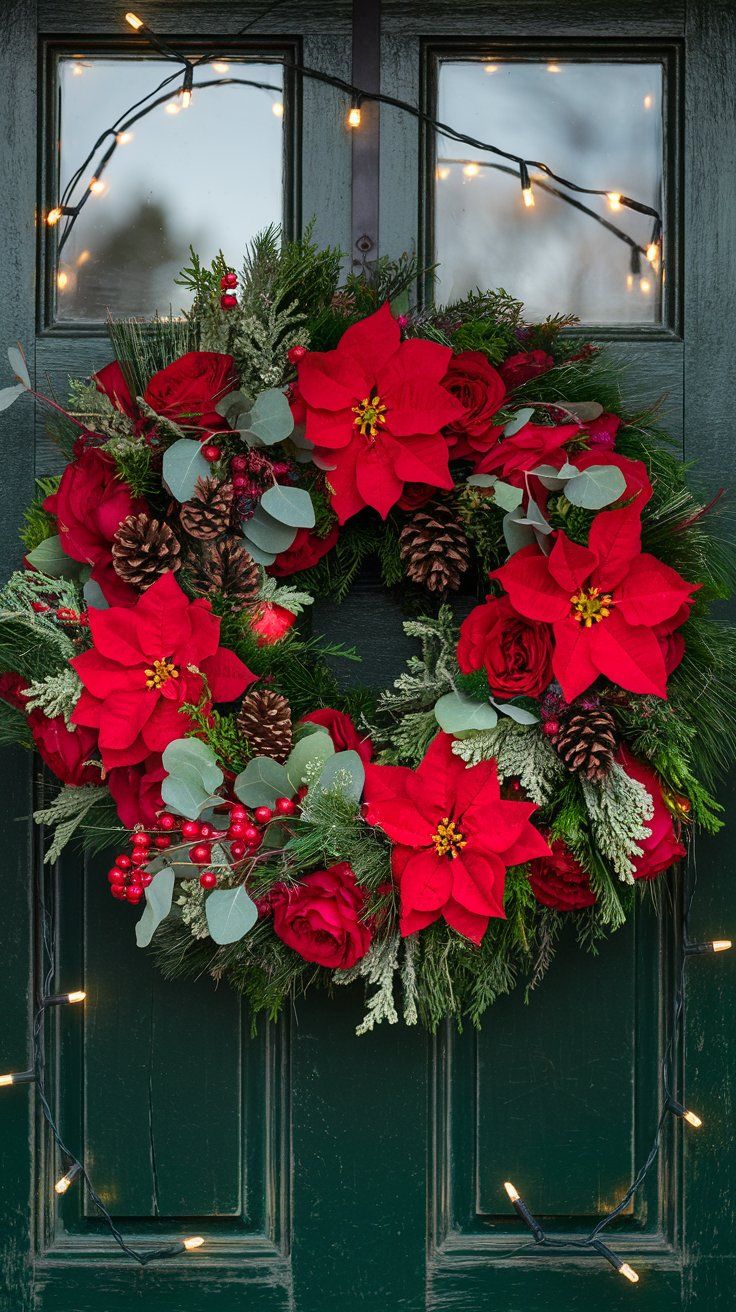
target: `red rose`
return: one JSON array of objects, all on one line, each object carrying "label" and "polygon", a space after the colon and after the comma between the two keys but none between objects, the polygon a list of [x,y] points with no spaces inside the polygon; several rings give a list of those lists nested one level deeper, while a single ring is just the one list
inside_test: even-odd
[{"label": "red rose", "polygon": [[547,463],[559,469],[568,458],[565,445],[582,434],[578,423],[558,425],[541,425],[528,422],[514,434],[501,440],[478,459],[474,469],[478,473],[495,473],[504,480],[520,488],[526,488],[525,473]]},{"label": "red rose", "polygon": [[524,383],[546,372],[554,366],[554,360],[552,356],[541,350],[537,349],[529,352],[521,352],[507,358],[500,366],[500,374],[508,390],[512,390],[520,386]]},{"label": "red rose", "polygon": [[310,568],[315,564],[334,547],[338,539],[339,531],[337,524],[333,524],[326,536],[321,537],[312,530],[302,528],[298,530],[291,547],[279,554],[267,572],[274,577],[286,577],[303,570]]},{"label": "red rose", "polygon": [[136,515],[147,510],[145,501],[134,497],[129,486],[119,479],[114,461],[100,448],[90,448],[64,470],[58,490],[44,500],[44,509],[55,516],[63,550],[72,559],[92,565],[92,578],[99,583],[107,602],[123,605],[132,603],[138,594],[119,578],[112,567],[111,542],[120,523],[129,515]]},{"label": "red rose", "polygon": [[343,712],[330,708],[324,708],[312,712],[302,717],[303,722],[313,723],[326,728],[337,751],[354,750],[366,764],[371,760],[373,753],[372,743],[368,734],[360,736],[349,716]]},{"label": "red rose", "polygon": [[653,769],[648,765],[632,756],[622,744],[615,758],[629,776],[644,785],[651,797],[654,805],[653,817],[647,823],[651,831],[649,837],[638,840],[638,844],[643,850],[642,856],[633,861],[635,879],[652,879],[686,856],[686,849],[676,832],[672,815],[665,805],[661,781]]},{"label": "red rose", "polygon": [[466,351],[453,356],[442,384],[464,406],[464,414],[449,424],[445,431],[451,450],[451,459],[468,456],[486,450],[495,443],[502,430],[492,424],[492,419],[500,407],[507,392],[502,377],[480,351]]},{"label": "red rose", "polygon": [[307,875],[297,887],[278,885],[272,889],[269,898],[273,913],[273,925],[276,935],[304,959],[330,969],[348,969],[363,957],[371,945],[371,931],[360,919],[366,900],[365,894],[358,884],[348,863],[339,863],[327,869]]},{"label": "red rose", "polygon": [[213,352],[188,352],[153,376],[146,387],[143,398],[158,415],[170,419],[186,428],[192,427],[209,430],[225,429],[228,425],[214,407],[229,393],[238,387],[238,378],[232,356]]},{"label": "red rose", "polygon": [[259,646],[270,646],[284,638],[295,622],[296,616],[293,612],[275,603],[267,601],[259,604],[252,610],[249,621],[251,629],[257,636]]},{"label": "red rose", "polygon": [[97,734],[87,729],[79,728],[70,732],[62,716],[46,717],[38,707],[28,713],[24,693],[29,684],[17,673],[9,672],[0,675],[0,698],[26,714],[35,747],[45,763],[62,783],[72,785],[101,782],[101,773],[99,767],[88,763],[97,749]]},{"label": "red rose", "polygon": [[591,446],[607,448],[612,450],[615,446],[616,436],[622,422],[620,417],[611,413],[603,413],[596,419],[585,423],[585,431]]},{"label": "red rose", "polygon": [[530,863],[530,883],[536,899],[542,904],[559,911],[579,910],[594,904],[597,899],[590,885],[589,876],[563,841],[555,839],[551,844],[550,856],[536,859]]},{"label": "red rose", "polygon": [[106,769],[140,763],[152,753],[162,753],[169,741],[185,736],[195,725],[180,709],[185,703],[199,705],[208,690],[214,702],[235,700],[256,678],[231,650],[219,647],[220,620],[212,614],[209,600],[189,601],[170,572],[166,572],[142,595],[132,609],[113,607],[88,612],[93,647],[70,661],[85,686],[72,717],[76,724],[98,729],[101,755]]},{"label": "red rose", "polygon": [[457,654],[460,671],[465,674],[485,668],[492,693],[502,699],[523,695],[538,698],[552,680],[552,637],[549,625],[523,619],[513,608],[507,598],[491,598],[471,611],[461,626]]},{"label": "red rose", "polygon": [[153,827],[159,814],[164,808],[160,785],[166,775],[160,755],[153,753],[141,764],[112,768],[107,775],[107,782],[110,792],[116,803],[119,817],[124,826],[130,830],[137,823]]},{"label": "red rose", "polygon": [[92,376],[98,390],[106,396],[118,410],[134,420],[139,418],[138,411],[119,363],[116,359]]}]

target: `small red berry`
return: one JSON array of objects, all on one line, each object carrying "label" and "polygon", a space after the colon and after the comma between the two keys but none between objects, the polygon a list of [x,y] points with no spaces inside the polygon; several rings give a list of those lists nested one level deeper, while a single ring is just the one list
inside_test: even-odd
[{"label": "small red berry", "polygon": [[124,884],[113,884],[110,889],[112,896],[119,900],[123,900],[126,899],[127,891]]},{"label": "small red berry", "polygon": [[189,851],[189,858],[193,863],[202,865],[207,863],[211,858],[211,845],[202,843],[191,847]]},{"label": "small red berry", "polygon": [[153,875],[147,872],[140,872],[139,876],[139,880],[141,884],[144,888],[147,887],[152,883]]},{"label": "small red berry", "polygon": [[135,847],[150,847],[150,839],[148,834],[139,832],[133,834],[132,842]]},{"label": "small red berry", "polygon": [[134,866],[142,866],[146,865],[150,858],[150,853],[148,849],[139,848],[134,851],[131,859]]},{"label": "small red berry", "polygon": [[273,812],[268,806],[258,806],[254,812],[254,819],[260,824],[267,824],[273,817]]},{"label": "small red berry", "polygon": [[232,481],[233,486],[236,491],[241,491],[249,486],[249,480],[243,475],[236,475]]},{"label": "small red berry", "polygon": [[122,870],[129,870],[131,867],[131,858],[127,854],[123,853],[115,856],[115,865]]},{"label": "small red berry", "polygon": [[200,828],[199,836],[204,839],[210,839],[214,836],[216,832],[213,826],[210,823],[207,822],[201,823]]},{"label": "small red berry", "polygon": [[276,800],[275,807],[276,812],[281,815],[293,815],[296,810],[295,804],[290,798],[281,797]]},{"label": "small red berry", "polygon": [[244,842],[240,841],[236,841],[231,844],[230,851],[233,860],[238,861],[244,857],[246,853],[246,846]]},{"label": "small red berry", "polygon": [[179,823],[176,817],[170,813],[164,812],[158,818],[158,827],[165,831],[171,831],[175,829]]},{"label": "small red berry", "polygon": [[548,736],[553,737],[559,732],[560,728],[559,720],[554,719],[549,719],[543,723],[543,732]]},{"label": "small red berry", "polygon": [[247,812],[245,807],[239,804],[235,804],[231,809],[230,815],[231,821],[240,823],[247,821]]},{"label": "small red berry", "polygon": [[108,872],[107,878],[109,883],[112,885],[117,884],[124,884],[126,880],[126,875],[124,871],[116,866],[113,866]]},{"label": "small red berry", "polygon": [[287,357],[292,364],[295,364],[305,356],[307,352],[307,348],[303,345],[296,345],[287,351]]},{"label": "small red berry", "polygon": [[236,288],[238,279],[236,273],[231,270],[224,274],[220,281],[220,286],[222,290]]},{"label": "small red berry", "polygon": [[237,821],[231,823],[228,830],[228,838],[239,839],[246,836],[245,831],[249,826]]},{"label": "small red berry", "polygon": [[227,310],[235,308],[237,305],[237,298],[233,293],[226,292],[220,297],[220,302],[222,309]]},{"label": "small red berry", "polygon": [[254,851],[261,846],[263,839],[262,834],[256,831],[257,837],[253,839],[248,842],[248,847],[250,851]]},{"label": "small red berry", "polygon": [[157,835],[154,841],[156,849],[165,850],[169,848],[171,844],[171,838],[167,835]]},{"label": "small red berry", "polygon": [[211,889],[215,887],[217,883],[217,877],[214,871],[210,870],[204,870],[199,877],[199,884],[205,889]]},{"label": "small red berry", "polygon": [[214,463],[220,460],[222,453],[220,448],[214,444],[206,444],[201,449],[201,453],[204,459],[210,463]]},{"label": "small red berry", "polygon": [[134,904],[140,901],[143,895],[143,886],[139,883],[132,883],[127,886],[125,895],[128,902]]},{"label": "small red berry", "polygon": [[193,839],[199,837],[200,833],[200,826],[198,822],[188,820],[183,822],[181,828],[182,836],[186,839]]},{"label": "small red berry", "polygon": [[260,832],[253,824],[242,826],[242,837],[248,844],[252,844],[256,842],[260,839]]}]

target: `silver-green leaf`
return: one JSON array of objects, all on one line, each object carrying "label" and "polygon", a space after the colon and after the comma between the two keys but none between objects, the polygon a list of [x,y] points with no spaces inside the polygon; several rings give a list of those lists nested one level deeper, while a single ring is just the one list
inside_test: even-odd
[{"label": "silver-green leaf", "polygon": [[245,427],[247,432],[255,435],[261,443],[268,446],[284,441],[293,432],[294,422],[288,400],[280,389],[266,389],[257,396],[247,417]]},{"label": "silver-green leaf", "polygon": [[185,438],[181,438],[174,442],[164,453],[162,472],[163,481],[170,492],[180,503],[190,499],[195,491],[197,479],[209,477],[210,467],[202,455],[200,442]]},{"label": "silver-green leaf", "polygon": [[286,772],[294,792],[306,782],[307,771],[313,763],[324,765],[335,753],[335,747],[329,734],[325,731],[304,736],[293,748],[286,763]]},{"label": "silver-green leaf", "polygon": [[282,524],[297,528],[313,528],[315,524],[315,511],[309,492],[301,488],[274,484],[261,497],[260,508]]},{"label": "silver-green leaf", "polygon": [[226,945],[240,940],[251,929],[258,919],[258,911],[256,905],[241,884],[238,888],[215,890],[210,893],[205,902],[205,913],[210,936],[218,945]]},{"label": "silver-green leaf", "polygon": [[352,749],[336,753],[327,760],[318,779],[318,788],[326,792],[336,792],[356,802],[360,801],[365,783],[365,767],[359,754]]},{"label": "silver-green leaf", "polygon": [[292,797],[295,791],[291,784],[284,766],[268,757],[256,757],[249,761],[246,767],[236,778],[233,785],[234,793],[245,806],[254,807],[263,805],[272,806],[279,797]]},{"label": "silver-green leaf", "polygon": [[472,700],[454,692],[449,692],[439,699],[434,708],[435,718],[443,731],[455,735],[463,732],[494,728],[497,723],[497,713],[489,703]]},{"label": "silver-green leaf", "polygon": [[146,905],[140,919],[136,925],[136,943],[141,948],[149,945],[158,926],[167,916],[171,907],[175,879],[174,872],[167,867],[155,874],[150,884],[145,890]]},{"label": "silver-green leaf", "polygon": [[565,496],[570,503],[578,507],[590,510],[598,510],[618,500],[626,489],[626,478],[617,466],[591,466],[565,484]]}]

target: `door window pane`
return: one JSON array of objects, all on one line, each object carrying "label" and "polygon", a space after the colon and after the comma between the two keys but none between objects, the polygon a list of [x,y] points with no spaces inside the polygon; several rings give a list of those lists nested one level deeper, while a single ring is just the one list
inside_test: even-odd
[{"label": "door window pane", "polygon": [[[659,324],[663,270],[640,254],[640,270],[632,269],[632,248],[591,216],[544,188],[556,185],[531,167],[534,208],[524,206],[517,166],[436,135],[434,231],[438,300],[449,301],[479,286],[501,286],[524,301],[532,319],[565,310],[589,324]],[[543,161],[557,173],[587,187],[610,188],[615,198],[576,196],[572,197],[646,248],[652,236],[652,219],[616,206],[615,193],[623,193],[661,211],[663,181],[662,64],[535,59],[499,60],[440,60],[438,118],[469,135],[530,159]]]},{"label": "door window pane", "polygon": [[[55,279],[56,321],[103,320],[109,309],[119,316],[177,312],[188,305],[187,294],[173,282],[187,260],[190,243],[205,262],[211,260],[221,248],[231,261],[239,261],[247,241],[267,224],[282,222],[284,186],[284,132],[283,79],[281,66],[229,59],[197,70],[191,106],[184,110],[176,98],[153,109],[126,133],[100,180],[99,190],[90,195],[58,257]],[[58,65],[59,125],[59,169],[62,187],[78,168],[105,127],[172,73],[172,64],[161,59],[62,57]],[[218,75],[248,78],[273,85],[273,92],[233,84],[199,88],[197,82],[216,79]],[[53,231],[57,242],[64,231],[64,219]],[[87,186],[94,176],[91,164],[83,178]]]}]

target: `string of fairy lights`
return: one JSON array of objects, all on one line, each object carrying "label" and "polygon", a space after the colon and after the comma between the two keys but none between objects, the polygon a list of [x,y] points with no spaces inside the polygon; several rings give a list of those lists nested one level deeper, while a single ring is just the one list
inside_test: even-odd
[{"label": "string of fairy lights", "polygon": [[[485,168],[518,175],[524,208],[533,208],[535,187],[556,196],[604,226],[630,249],[630,279],[641,278],[642,256],[657,272],[661,263],[662,223],[659,211],[617,191],[584,187],[558,174],[541,161],[532,161],[459,132],[409,103],[383,93],[365,91],[344,80],[278,57],[264,60],[342,91],[350,99],[345,122],[353,131],[361,128],[361,105],[368,100],[405,111],[424,126],[459,144],[498,157],[493,161],[446,157],[437,160],[437,176],[442,179],[444,170],[456,165],[470,178]],[[495,1259],[512,1256],[529,1248],[587,1250],[600,1256],[631,1283],[637,1283],[640,1275],[601,1239],[602,1232],[625,1212],[657,1160],[668,1118],[672,1115],[695,1130],[703,1125],[699,1116],[676,1098],[679,1037],[684,1008],[686,965],[691,958],[719,954],[733,947],[730,939],[690,943],[688,932],[697,874],[692,844],[686,877],[686,891],[680,959],[670,1021],[661,1059],[661,1102],[655,1134],[649,1152],[622,1199],[582,1238],[547,1233],[513,1182],[503,1184],[510,1203],[531,1234],[529,1243]],[[194,75],[197,66],[209,63],[219,78],[198,83],[196,90],[235,83],[278,94],[282,88],[262,81],[224,76],[230,68],[221,55],[207,54],[192,60],[174,49],[131,11],[125,15],[128,25],[163,57],[176,63],[177,69],[106,128],[44,219],[49,228],[66,219],[57,244],[60,251],[86,201],[104,191],[103,175],[118,147],[130,143],[134,124],[161,104],[172,113],[189,107],[195,90]],[[61,993],[52,992],[57,973],[54,925],[38,879],[41,932],[41,983],[32,1032],[32,1065],[28,1069],[0,1075],[0,1086],[33,1085],[57,1150],[61,1171],[53,1190],[61,1197],[78,1181],[84,1184],[89,1198],[123,1252],[139,1265],[199,1249],[205,1240],[196,1235],[156,1248],[138,1250],[131,1246],[93,1184],[83,1161],[71,1150],[63,1138],[47,1093],[45,1074],[45,1038],[47,1017],[56,1007],[82,1007],[89,1000],[82,989]],[[579,199],[580,195],[605,198],[611,212],[629,209],[654,220],[650,240],[645,246]],[[238,36],[285,0],[278,0],[234,35]],[[284,113],[282,103],[276,100],[273,112]],[[85,182],[86,171],[94,163],[92,179]]]}]

